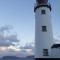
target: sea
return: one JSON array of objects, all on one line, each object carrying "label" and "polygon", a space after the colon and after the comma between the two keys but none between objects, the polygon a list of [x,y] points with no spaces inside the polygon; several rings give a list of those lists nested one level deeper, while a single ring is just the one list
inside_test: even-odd
[{"label": "sea", "polygon": [[21,58],[19,59],[0,59],[1,60],[36,60],[33,58]]}]

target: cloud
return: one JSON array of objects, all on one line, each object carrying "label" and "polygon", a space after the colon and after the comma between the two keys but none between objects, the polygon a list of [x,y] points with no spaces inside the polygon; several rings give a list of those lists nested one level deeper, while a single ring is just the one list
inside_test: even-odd
[{"label": "cloud", "polygon": [[16,38],[18,37],[14,35],[12,36],[13,35],[9,36],[4,37],[3,35],[1,36],[0,34],[0,46],[6,46],[15,45],[13,44],[14,42],[17,43],[20,41]]},{"label": "cloud", "polygon": [[17,35],[9,35],[11,36],[6,36],[6,39],[10,41],[11,42],[19,42],[18,38],[17,40]]},{"label": "cloud", "polygon": [[34,47],[34,43],[32,42],[30,43],[26,43],[24,47],[21,46],[20,48],[23,49],[33,49]]},{"label": "cloud", "polygon": [[26,53],[26,56],[30,55],[34,55],[35,49],[34,43],[26,43],[26,45],[24,47],[22,46],[19,48],[23,50],[22,51],[25,55]]},{"label": "cloud", "polygon": [[22,57],[26,57],[32,55],[32,52],[28,51],[24,49],[22,49],[19,51],[15,51],[12,49],[7,50],[9,49],[6,50],[1,52],[0,53],[0,57],[7,56],[13,56]]},{"label": "cloud", "polygon": [[20,57],[25,57],[29,55],[29,53],[25,50],[20,50],[22,51],[18,52],[17,56]]},{"label": "cloud", "polygon": [[0,43],[0,47],[3,46],[7,47],[11,45],[13,46],[15,45],[10,42],[4,41],[1,40]]},{"label": "cloud", "polygon": [[0,32],[7,31],[13,28],[11,25],[4,25],[6,26],[1,26],[0,28]]},{"label": "cloud", "polygon": [[[0,47],[7,47],[7,48],[10,47],[9,49],[7,49],[2,52],[0,51],[0,58],[1,56],[18,56],[18,57],[25,57],[32,54],[34,50],[33,49],[34,49],[34,46],[32,45],[32,43],[28,43],[28,44],[26,44],[24,47],[21,47],[19,49],[14,47],[17,47],[16,44],[18,44],[19,43],[19,40],[18,40],[17,35],[13,34],[12,35],[9,35],[7,36],[7,35],[4,35],[4,33],[1,33],[1,32],[8,31],[11,29],[9,26],[4,26],[0,28]],[[11,46],[13,46],[12,48]],[[14,50],[14,49],[16,49]],[[13,48],[13,49],[12,49]],[[20,50],[19,50],[20,49]]]},{"label": "cloud", "polygon": [[25,57],[29,56],[34,55],[34,49],[33,51],[34,47],[33,46],[29,44],[28,48],[26,45],[23,47],[22,48],[24,49],[19,48],[17,48],[21,50],[17,50],[17,51],[13,49],[18,49],[16,48],[13,46],[14,47],[10,46],[10,48],[5,49],[7,50],[0,51],[0,57],[5,56],[14,56],[21,57]]},{"label": "cloud", "polygon": [[[4,33],[0,33],[0,48],[1,46],[5,46],[9,47],[10,45],[15,46],[15,44],[19,42],[19,41],[17,37],[18,36],[14,34],[12,35],[7,35],[9,36],[6,35],[5,37]],[[9,32],[11,28],[12,29],[13,28],[9,25],[5,25],[7,26],[3,26],[0,28],[0,32],[3,32],[8,30]]]},{"label": "cloud", "polygon": [[24,49],[32,49],[34,47],[31,45],[28,45],[24,46]]}]

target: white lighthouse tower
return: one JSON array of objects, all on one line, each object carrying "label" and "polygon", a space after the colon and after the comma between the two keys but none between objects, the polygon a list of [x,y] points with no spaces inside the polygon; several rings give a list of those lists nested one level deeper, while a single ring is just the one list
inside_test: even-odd
[{"label": "white lighthouse tower", "polygon": [[51,47],[53,43],[53,37],[52,30],[51,17],[51,6],[48,2],[48,0],[36,0],[36,3],[34,7],[35,17],[35,58],[50,58],[50,52],[51,54],[50,50],[51,52]]}]

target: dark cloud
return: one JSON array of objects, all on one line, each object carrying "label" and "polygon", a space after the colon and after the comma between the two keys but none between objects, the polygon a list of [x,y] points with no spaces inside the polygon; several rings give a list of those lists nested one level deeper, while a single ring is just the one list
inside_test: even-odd
[{"label": "dark cloud", "polygon": [[11,45],[13,46],[15,45],[10,42],[8,42],[5,40],[6,41],[0,40],[0,47],[3,46],[7,47]]},{"label": "dark cloud", "polygon": [[18,38],[17,40],[17,35],[11,35],[5,38],[11,42],[19,42]]}]

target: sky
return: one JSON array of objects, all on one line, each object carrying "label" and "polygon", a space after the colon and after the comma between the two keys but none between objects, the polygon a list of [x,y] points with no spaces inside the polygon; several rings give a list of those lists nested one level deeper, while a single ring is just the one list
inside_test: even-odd
[{"label": "sky", "polygon": [[1,23],[0,21],[0,26],[9,25],[13,26],[13,31],[12,29],[11,33],[16,34],[17,34],[20,41],[20,44],[24,45],[26,42],[32,42],[34,39],[34,20],[35,20],[34,16],[35,18],[34,13],[34,1],[32,1],[26,0],[28,1],[20,0],[22,1],[18,0],[0,0],[0,19]]},{"label": "sky", "polygon": [[51,16],[53,16],[51,18],[52,24],[53,36],[55,40],[56,38],[56,43],[57,42],[60,42],[60,41],[57,41],[58,40],[60,40],[60,22],[59,24],[60,20],[60,7],[59,9],[60,2],[59,4],[60,0],[49,0],[52,2],[50,2],[52,6]]},{"label": "sky", "polygon": [[[15,37],[13,38],[12,39],[12,40],[16,42],[16,39],[17,40],[20,40],[18,41],[17,42],[18,43],[19,41],[19,47],[20,46],[24,46],[28,43],[36,42],[35,41],[35,17],[34,8],[35,0],[0,0],[0,31],[3,26],[5,30],[3,31],[5,31],[4,34],[5,32],[7,36],[9,35],[9,34],[13,35]],[[59,40],[60,40],[60,19],[59,21],[60,17],[60,6],[59,8],[60,4],[60,0],[50,0],[50,1],[52,8],[51,14],[52,18],[51,16],[52,25],[53,35],[54,39]],[[11,38],[12,36],[9,37],[10,38],[7,37],[7,39],[9,39],[10,39],[9,42],[9,43],[13,45],[11,39]],[[10,28],[6,28],[6,26],[10,26]],[[15,39],[15,38],[17,34],[17,38]],[[8,42],[4,43],[6,44]],[[5,39],[6,40],[6,37]]]},{"label": "sky", "polygon": [[[35,38],[35,20],[34,7],[35,0],[25,0],[27,1],[23,0],[19,1],[21,0],[0,0],[0,26],[9,25],[11,25],[13,28],[11,32],[9,33],[17,34],[17,36],[20,41],[20,45],[24,45],[28,42],[34,42]],[[54,35],[52,35],[56,38],[59,38],[60,34],[60,29],[59,27],[60,23],[59,25],[60,20],[59,22],[60,11],[59,4],[60,0],[50,0],[51,2],[52,8],[51,15],[52,13],[52,18],[53,32]]]}]

